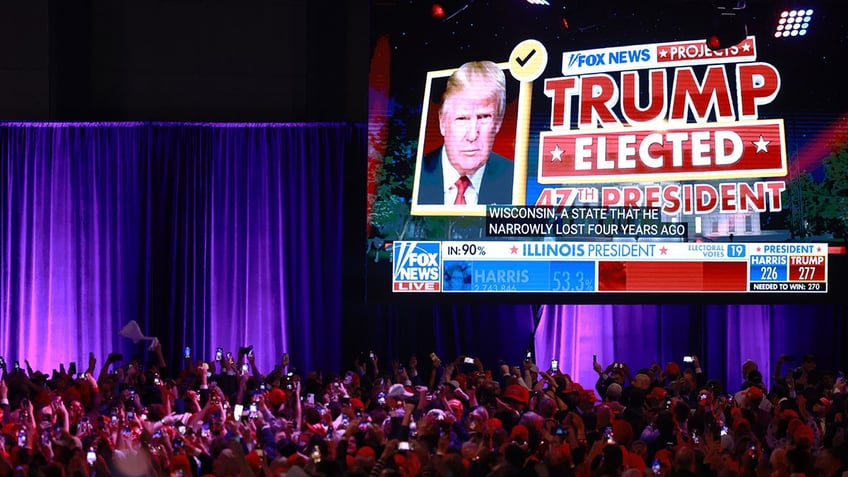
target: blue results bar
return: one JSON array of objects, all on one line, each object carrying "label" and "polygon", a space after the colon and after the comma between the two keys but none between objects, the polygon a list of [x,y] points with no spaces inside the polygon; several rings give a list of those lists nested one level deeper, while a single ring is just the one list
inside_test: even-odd
[{"label": "blue results bar", "polygon": [[595,291],[597,282],[594,261],[529,261],[525,262],[489,260],[445,260],[444,265],[445,274],[443,290],[447,292],[459,291],[512,291],[516,292],[587,291]]},{"label": "blue results bar", "polygon": [[750,282],[784,282],[788,280],[788,273],[787,266],[782,264],[750,264]]}]

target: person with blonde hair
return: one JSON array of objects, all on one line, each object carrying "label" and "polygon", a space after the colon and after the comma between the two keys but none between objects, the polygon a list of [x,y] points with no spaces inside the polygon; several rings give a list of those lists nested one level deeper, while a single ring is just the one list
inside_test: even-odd
[{"label": "person with blonde hair", "polygon": [[511,204],[514,169],[512,161],[492,151],[495,139],[502,125],[506,102],[506,82],[504,72],[492,61],[472,61],[464,64],[449,77],[439,113],[439,127],[444,140],[443,146],[425,155],[422,160],[418,186],[417,204],[450,205]]}]

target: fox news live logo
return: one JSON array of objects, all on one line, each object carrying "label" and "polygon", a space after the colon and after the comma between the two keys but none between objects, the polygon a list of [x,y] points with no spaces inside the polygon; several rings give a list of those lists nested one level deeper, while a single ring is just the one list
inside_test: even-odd
[{"label": "fox news live logo", "polygon": [[436,292],[441,290],[441,275],[440,242],[394,242],[393,249],[393,291],[398,292]]}]

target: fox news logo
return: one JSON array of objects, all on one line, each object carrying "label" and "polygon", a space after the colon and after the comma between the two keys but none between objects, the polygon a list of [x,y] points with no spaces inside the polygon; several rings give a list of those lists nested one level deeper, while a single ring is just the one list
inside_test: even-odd
[{"label": "fox news logo", "polygon": [[647,46],[623,47],[618,47],[589,50],[578,52],[563,52],[563,74],[567,76],[578,74],[597,72],[619,71],[627,69],[644,68],[652,65],[655,61],[652,55],[652,50]]},{"label": "fox news logo", "polygon": [[602,53],[580,54],[581,53],[572,54],[568,62],[568,68],[581,68],[585,66],[593,67],[596,66],[606,66],[633,63],[643,63],[651,60],[650,50],[646,48],[641,49],[613,51]]},{"label": "fox news logo", "polygon": [[393,246],[393,291],[398,292],[409,292],[424,291],[429,292],[440,291],[441,275],[440,242],[395,242]]}]

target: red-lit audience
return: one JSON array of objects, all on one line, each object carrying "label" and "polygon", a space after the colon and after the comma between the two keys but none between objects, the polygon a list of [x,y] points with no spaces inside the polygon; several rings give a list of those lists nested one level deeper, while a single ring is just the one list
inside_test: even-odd
[{"label": "red-lit audience", "polygon": [[578,384],[556,369],[542,371],[529,359],[520,365],[486,369],[479,359],[460,357],[448,364],[431,354],[432,372],[421,377],[416,358],[381,369],[374,353],[358,357],[352,369],[338,375],[295,372],[285,355],[278,366],[264,375],[256,366],[252,347],[240,349],[236,357],[220,352],[213,363],[186,361],[183,372],[172,372],[155,344],[152,363],[142,363],[112,354],[98,372],[94,356],[90,356],[85,370],[61,367],[51,375],[0,362],[3,378],[0,382],[0,476],[292,476],[399,476],[482,477],[537,476],[839,476],[848,470],[846,451],[846,385],[843,375],[817,369],[814,356],[806,355],[797,368],[780,371],[790,357],[779,358],[770,390],[765,388],[758,365],[750,360],[743,365],[744,384],[740,390],[728,390],[716,379],[709,379],[695,355],[687,363],[652,364],[633,373],[626,363],[614,362],[605,368],[595,362],[598,382]]}]

